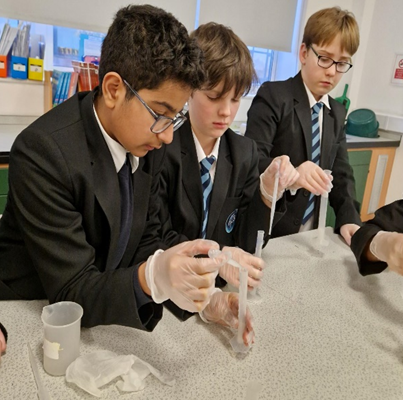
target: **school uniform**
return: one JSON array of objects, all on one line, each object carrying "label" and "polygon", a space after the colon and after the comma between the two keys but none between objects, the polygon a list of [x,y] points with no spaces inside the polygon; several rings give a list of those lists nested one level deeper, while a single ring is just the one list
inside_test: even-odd
[{"label": "school uniform", "polygon": [[[258,91],[248,112],[248,118],[245,136],[255,140],[259,154],[259,169],[261,173],[270,164],[273,158],[283,155],[288,155],[292,164],[296,167],[306,161],[311,160],[312,152],[312,130],[311,111],[307,92],[300,72],[296,76],[285,81],[265,82]],[[352,169],[348,160],[345,135],[343,126],[346,113],[345,108],[329,96],[328,100],[329,108],[323,105],[320,162],[320,168],[332,170],[333,180],[333,187],[329,196],[329,201],[336,214],[335,232],[338,233],[341,226],[350,223],[361,225],[359,213],[359,204],[355,199],[355,184]],[[273,227],[272,238],[296,233],[300,230],[303,217],[309,200],[310,192],[304,189],[299,189],[295,195],[286,190],[285,194],[287,211],[282,219]],[[318,197],[316,202],[313,228],[317,227],[318,217]]]},{"label": "school uniform", "polygon": [[[206,238],[216,241],[222,246],[237,246],[253,254],[255,250],[257,231],[262,229],[265,233],[264,239],[267,243],[270,217],[270,210],[263,202],[260,195],[259,186],[258,155],[255,142],[235,133],[231,129],[227,129],[220,139],[208,216]],[[161,202],[161,217],[164,242],[169,246],[188,240],[193,240],[201,237],[203,217],[203,197],[201,179],[201,172],[189,118],[174,134],[173,142],[166,148],[166,159],[161,176],[160,198]],[[284,209],[279,201],[275,217],[275,224],[281,217]]]},{"label": "school uniform", "polygon": [[356,257],[360,273],[365,276],[366,275],[379,273],[387,268],[387,264],[381,261],[375,262],[368,261],[365,257],[365,250],[367,245],[378,232],[382,230],[385,231],[403,233],[403,200],[398,200],[377,210],[373,219],[367,222],[353,235],[351,243],[351,249]]},{"label": "school uniform", "polygon": [[[119,264],[114,266],[120,229],[120,194],[118,177],[113,159],[96,119],[94,112],[93,92],[84,92],[76,95],[38,119],[17,137],[11,151],[9,170],[9,192],[6,208],[0,221],[0,300],[17,299],[48,299],[51,303],[61,301],[74,301],[82,305],[84,309],[82,324],[88,327],[101,324],[119,324],[143,329],[152,330],[162,316],[162,307],[149,300],[143,301],[145,294],[138,291],[138,263],[145,260],[159,245],[156,237],[159,225],[157,205],[158,187],[158,175],[163,162],[164,150],[151,155],[145,160],[140,158],[137,170],[132,176],[133,192],[133,218],[127,247]],[[138,308],[141,299],[143,306]]]}]

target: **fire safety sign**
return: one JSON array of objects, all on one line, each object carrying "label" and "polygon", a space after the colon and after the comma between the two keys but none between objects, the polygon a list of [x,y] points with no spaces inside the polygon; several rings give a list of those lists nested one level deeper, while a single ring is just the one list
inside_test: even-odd
[{"label": "fire safety sign", "polygon": [[392,83],[394,84],[403,85],[403,54],[396,54],[395,63],[394,63],[392,79]]}]

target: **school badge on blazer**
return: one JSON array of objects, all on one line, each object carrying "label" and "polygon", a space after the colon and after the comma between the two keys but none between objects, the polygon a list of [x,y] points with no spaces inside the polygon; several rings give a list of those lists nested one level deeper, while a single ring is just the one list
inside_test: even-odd
[{"label": "school badge on blazer", "polygon": [[227,233],[231,233],[232,232],[234,228],[237,215],[238,211],[238,209],[235,209],[227,218],[226,222],[225,223],[225,229]]}]

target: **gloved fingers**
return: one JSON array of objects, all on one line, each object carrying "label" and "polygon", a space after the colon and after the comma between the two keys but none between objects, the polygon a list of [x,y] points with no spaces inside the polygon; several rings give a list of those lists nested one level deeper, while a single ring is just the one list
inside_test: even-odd
[{"label": "gloved fingers", "polygon": [[207,273],[200,275],[196,275],[192,278],[191,283],[191,285],[195,288],[199,290],[202,289],[214,288],[215,284],[215,279],[217,275],[216,273]]},{"label": "gloved fingers", "polygon": [[[261,280],[257,280],[250,277],[248,277],[248,290],[252,290],[260,286],[261,282]],[[239,279],[238,282],[238,286],[236,287],[239,287]]]},{"label": "gloved fingers", "polygon": [[210,273],[215,273],[215,277],[218,272],[220,267],[222,266],[225,261],[225,255],[221,256],[221,255],[214,258],[196,258],[189,260],[189,265],[192,270],[198,275],[202,275]]},{"label": "gloved fingers", "polygon": [[288,188],[292,186],[299,178],[299,172],[294,168],[293,167],[289,174],[284,176],[285,177],[280,178],[280,183],[282,188]]},{"label": "gloved fingers", "polygon": [[248,272],[248,276],[254,279],[259,280],[263,278],[264,273],[262,268],[258,268],[253,265],[245,265],[245,269],[246,268]]},{"label": "gloved fingers", "polygon": [[247,309],[246,317],[245,330],[243,334],[244,345],[248,346],[254,343],[255,335],[255,333],[253,327],[253,319],[249,309]]},{"label": "gloved fingers", "polygon": [[185,242],[180,244],[174,247],[178,248],[177,254],[179,254],[192,257],[196,255],[207,255],[210,249],[219,249],[219,245],[215,241],[202,239],[196,239],[196,240]]}]

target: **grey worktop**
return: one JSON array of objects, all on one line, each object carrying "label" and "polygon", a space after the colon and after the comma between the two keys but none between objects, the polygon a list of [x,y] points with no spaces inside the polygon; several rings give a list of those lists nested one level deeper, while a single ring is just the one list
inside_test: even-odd
[{"label": "grey worktop", "polygon": [[[234,358],[228,342],[232,335],[227,329],[201,322],[196,316],[182,323],[167,311],[153,333],[148,333],[121,326],[101,326],[82,330],[82,354],[105,348],[120,354],[134,354],[177,379],[174,387],[165,386],[154,378],[147,378],[148,386],[140,393],[120,395],[113,383],[103,388],[103,399],[192,399],[249,400],[254,399],[247,388],[263,387],[256,399],[306,400],[311,399],[353,400],[368,399],[396,400],[403,397],[403,300],[400,293],[403,286],[403,279],[396,274],[385,272],[377,276],[361,277],[352,254],[347,245],[327,227],[326,234],[331,244],[322,248],[317,245],[317,230],[271,240],[262,253],[267,265],[261,293],[261,301],[249,304],[254,317],[256,343],[245,359]],[[36,387],[29,363],[26,342],[33,348],[41,376],[53,399],[87,399],[94,398],[66,381],[61,377],[52,377],[43,372],[41,342],[43,334],[40,313],[45,301],[0,302],[0,319],[9,331],[8,350],[0,365],[0,396],[2,400],[35,398]]]}]

